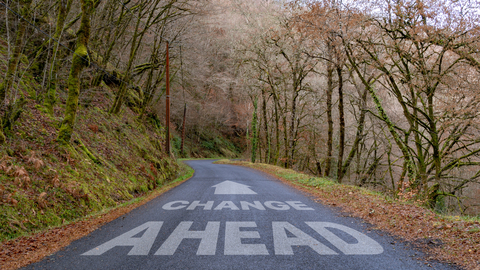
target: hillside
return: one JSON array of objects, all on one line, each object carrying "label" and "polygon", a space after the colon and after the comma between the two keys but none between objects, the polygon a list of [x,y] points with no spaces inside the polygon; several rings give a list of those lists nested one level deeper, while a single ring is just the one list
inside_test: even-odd
[{"label": "hillside", "polygon": [[[41,86],[27,69],[29,61],[24,54],[18,67],[24,72],[19,84],[18,91],[22,105],[16,120],[6,134],[7,140],[0,148],[0,242],[70,222],[119,205],[140,196],[145,195],[179,176],[182,170],[173,157],[166,154],[164,150],[165,140],[165,129],[156,115],[151,113],[141,119],[137,113],[126,106],[118,116],[107,112],[114,99],[116,87],[111,88],[104,83],[96,87],[90,88],[80,98],[80,105],[71,142],[65,145],[57,141],[58,129],[63,117],[67,95],[64,91],[58,93],[58,105],[54,107],[53,114],[49,114],[38,95]],[[184,155],[193,155],[198,157],[221,156],[236,156],[238,149],[220,133],[214,132],[207,134],[199,135],[202,141],[195,148],[195,142],[190,140],[186,143]],[[7,62],[7,53],[6,42],[2,40],[0,48],[0,58],[3,63]],[[173,132],[173,153],[179,154],[179,135]]]},{"label": "hillside", "polygon": [[145,194],[175,178],[180,170],[176,161],[163,152],[164,136],[163,127],[157,125],[155,119],[148,118],[143,121],[139,121],[136,114],[127,109],[121,116],[109,115],[106,106],[111,103],[112,93],[110,89],[100,87],[87,97],[88,101],[81,106],[71,144],[63,145],[56,142],[58,124],[61,120],[63,102],[65,97],[60,96],[60,106],[56,107],[53,115],[49,116],[33,98],[37,85],[27,73],[23,79],[31,84],[25,85],[26,93],[24,110],[8,135],[7,142],[0,147],[1,158],[0,169],[1,215],[0,220],[1,240],[11,239],[20,235],[53,226],[57,226],[119,204]]}]

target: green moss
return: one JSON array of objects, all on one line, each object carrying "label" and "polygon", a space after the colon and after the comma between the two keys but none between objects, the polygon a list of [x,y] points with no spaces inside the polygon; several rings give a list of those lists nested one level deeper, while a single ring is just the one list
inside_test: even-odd
[{"label": "green moss", "polygon": [[25,80],[20,81],[20,84],[22,88],[26,91],[29,97],[29,98],[33,99],[37,99],[37,94],[34,87],[33,88],[33,84],[24,79]]},{"label": "green moss", "polygon": [[78,67],[86,66],[90,63],[89,62],[88,50],[85,44],[77,44],[77,47],[74,54],[73,61],[75,66]]},{"label": "green moss", "polygon": [[136,113],[140,112],[144,97],[143,96],[143,91],[139,88],[129,88],[127,91],[126,102],[127,106],[131,109]]},{"label": "green moss", "polygon": [[20,63],[27,65],[29,64],[29,61],[27,56],[23,54],[21,54],[20,57]]},{"label": "green moss", "polygon": [[95,163],[101,165],[102,163],[99,158],[98,158],[84,145],[82,141],[78,140],[75,140],[75,143],[77,143],[81,150]]},{"label": "green moss", "polygon": [[1,127],[0,130],[0,145],[4,144],[6,140],[6,138],[2,129]]},{"label": "green moss", "polygon": [[331,180],[323,178],[313,177],[312,178],[304,179],[306,178],[302,179],[296,180],[300,183],[304,184],[308,186],[317,187],[323,187],[336,185],[336,183]]}]

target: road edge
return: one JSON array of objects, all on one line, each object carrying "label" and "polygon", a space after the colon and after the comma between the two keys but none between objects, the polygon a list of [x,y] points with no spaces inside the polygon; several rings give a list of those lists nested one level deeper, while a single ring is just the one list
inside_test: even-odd
[{"label": "road edge", "polygon": [[174,180],[165,185],[142,196],[121,204],[113,208],[105,209],[105,210],[58,227],[49,228],[45,230],[28,236],[24,236],[11,240],[0,243],[0,262],[2,270],[14,270],[42,260],[44,258],[59,251],[67,246],[72,242],[88,235],[105,224],[114,220],[151,201],[192,178],[195,171],[187,164],[182,162],[187,167],[187,172],[181,175]]},{"label": "road edge", "polygon": [[[327,179],[320,181],[320,185],[316,186],[308,185],[310,179],[316,178],[296,171],[296,173],[306,179],[285,178],[274,169],[272,165],[240,161],[220,160],[215,164],[222,164],[240,166],[255,170],[273,177],[289,186],[305,193],[316,201],[335,208],[354,217],[359,218],[372,225],[372,229],[383,231],[398,239],[409,243],[423,253],[427,265],[429,261],[439,262],[462,269],[480,270],[480,262],[475,266],[475,253],[479,251],[474,249],[474,253],[463,250],[462,255],[458,254],[462,249],[451,249],[460,242],[465,243],[467,237],[463,236],[459,240],[454,237],[443,237],[449,228],[454,229],[461,224],[466,227],[465,223],[473,223],[457,220],[450,220],[431,211],[411,203],[388,201],[385,196],[366,189],[353,186],[343,185],[341,190],[337,188],[340,184]],[[394,215],[399,217],[396,224],[389,224],[378,217],[385,215]],[[422,223],[421,229],[410,224],[416,220]],[[366,198],[360,202],[353,202],[360,195]],[[427,223],[432,228],[428,231],[424,229]],[[278,170],[294,171],[278,167]],[[474,222],[472,226],[479,226],[479,222]]]}]

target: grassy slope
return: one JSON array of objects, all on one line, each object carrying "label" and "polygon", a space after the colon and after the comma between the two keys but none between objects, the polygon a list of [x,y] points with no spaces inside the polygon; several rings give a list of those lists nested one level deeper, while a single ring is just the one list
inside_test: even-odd
[{"label": "grassy slope", "polygon": [[32,263],[39,261],[46,256],[54,253],[67,246],[73,241],[89,234],[104,224],[113,220],[144,204],[174,187],[189,179],[193,175],[194,170],[182,163],[180,163],[181,175],[182,176],[145,196],[124,203],[113,209],[109,209],[67,224],[42,232],[27,236],[17,238],[13,240],[6,241],[0,244],[0,264],[3,270],[17,269]]},{"label": "grassy slope", "polygon": [[480,218],[452,217],[442,216],[422,207],[404,200],[395,201],[381,194],[360,187],[339,184],[328,179],[314,177],[271,165],[238,161],[221,160],[217,163],[239,165],[257,169],[275,176],[287,183],[312,195],[323,203],[341,208],[354,216],[359,217],[374,225],[377,229],[387,231],[394,235],[413,242],[426,250],[430,258],[457,264],[468,269],[480,269]]},{"label": "grassy slope", "polygon": [[[65,96],[65,91],[60,91],[59,101],[52,116],[45,113],[37,95],[40,89],[31,75],[25,71],[19,84],[17,95],[25,95],[27,102],[24,111],[12,130],[7,133],[7,142],[0,146],[0,242],[54,226],[58,226],[120,204],[143,195],[175,178],[179,168],[176,162],[163,153],[164,129],[148,119],[144,122],[138,121],[137,116],[127,108],[117,116],[110,115],[106,112],[113,99],[113,91],[105,85],[82,93],[74,134],[69,146],[61,146],[55,141],[58,127],[63,117]],[[0,45],[0,60],[6,64],[6,48]],[[22,73],[28,62],[24,56],[19,69]],[[3,64],[0,71],[5,72]]]},{"label": "grassy slope", "polygon": [[61,147],[55,141],[56,129],[61,117],[48,117],[38,109],[34,101],[30,99],[27,109],[15,127],[6,144],[0,147],[1,158],[0,165],[0,240],[8,239],[51,226],[55,226],[116,205],[141,195],[176,177],[178,166],[175,161],[164,155],[160,146],[162,132],[135,121],[135,115],[126,111],[121,117],[109,116],[100,103],[88,110],[82,108],[76,124],[76,130],[71,146]]}]

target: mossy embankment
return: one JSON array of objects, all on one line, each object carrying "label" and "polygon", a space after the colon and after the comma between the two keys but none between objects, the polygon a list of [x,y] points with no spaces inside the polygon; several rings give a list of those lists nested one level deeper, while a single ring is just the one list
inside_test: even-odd
[{"label": "mossy embankment", "polygon": [[16,238],[12,240],[4,241],[0,243],[0,264],[4,270],[17,269],[35,262],[38,262],[46,256],[54,253],[69,245],[73,241],[85,236],[107,223],[119,217],[144,204],[189,179],[194,173],[193,169],[180,162],[180,176],[176,179],[144,196],[125,202],[114,208],[109,208],[102,211],[73,222],[31,235]]},{"label": "mossy embankment", "polygon": [[100,86],[83,95],[71,142],[67,146],[56,141],[59,126],[63,116],[65,95],[60,95],[60,101],[50,116],[35,96],[35,81],[27,74],[23,80],[25,86],[21,90],[25,93],[26,104],[21,115],[7,135],[7,142],[0,146],[0,241],[11,239],[51,227],[60,225],[111,208],[138,197],[142,196],[176,178],[179,171],[179,166],[176,161],[164,153],[164,129],[155,120],[148,117],[142,120],[128,108],[118,116],[107,113],[108,106],[111,102],[114,94],[108,87]]}]

